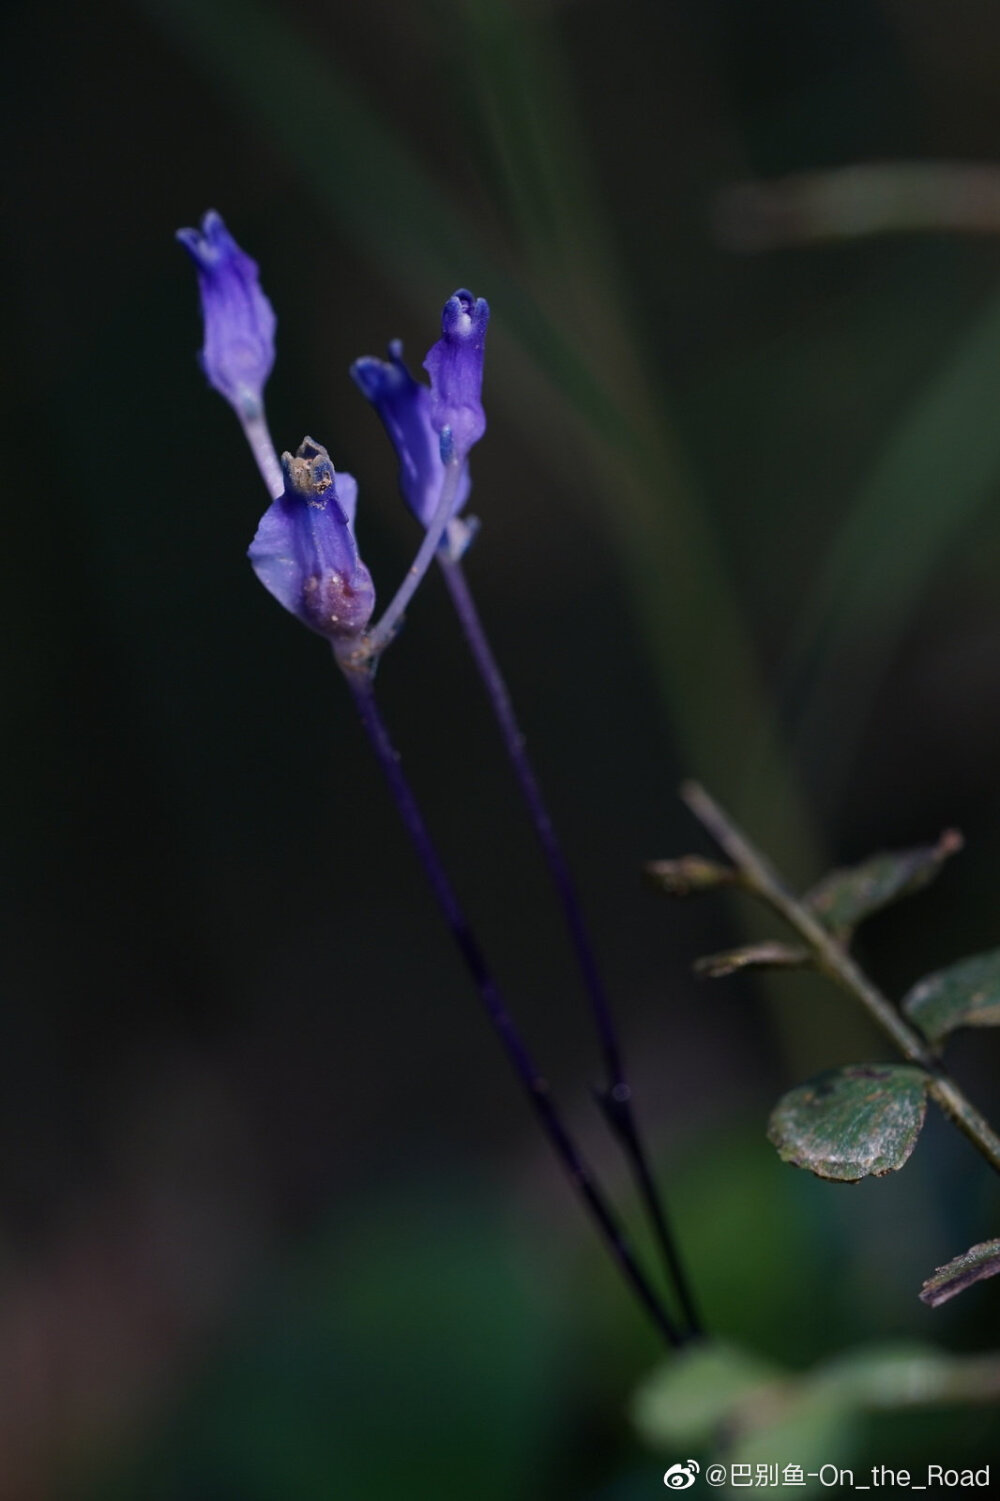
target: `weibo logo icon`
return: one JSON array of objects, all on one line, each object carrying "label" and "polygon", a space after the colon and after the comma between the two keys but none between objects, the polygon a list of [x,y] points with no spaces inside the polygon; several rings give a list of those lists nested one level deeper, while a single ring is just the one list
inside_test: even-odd
[{"label": "weibo logo icon", "polygon": [[663,1477],[664,1486],[676,1490],[686,1489],[693,1485],[700,1468],[699,1463],[695,1460],[675,1463],[665,1473]]}]

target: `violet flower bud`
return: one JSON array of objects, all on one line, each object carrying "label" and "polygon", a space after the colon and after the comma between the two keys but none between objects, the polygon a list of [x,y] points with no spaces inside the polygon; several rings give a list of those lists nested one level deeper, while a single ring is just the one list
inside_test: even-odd
[{"label": "violet flower bud", "polygon": [[[409,508],[424,527],[429,526],[436,510],[444,479],[445,467],[441,457],[439,436],[431,422],[431,391],[412,377],[402,357],[402,343],[396,339],[389,344],[387,360],[364,356],[353,364],[350,373],[362,393],[376,409],[395,448],[400,463],[399,476],[400,489]],[[470,483],[467,467],[464,463],[452,515],[458,515],[468,498]]]},{"label": "violet flower bud", "polygon": [[276,599],[310,629],[333,641],[358,637],[366,628],[374,611],[375,593],[370,574],[360,558],[354,535],[357,483],[348,473],[336,474],[326,449],[306,437],[294,457],[286,452],[281,458],[286,487],[264,515],[247,555],[258,578]]},{"label": "violet flower bud", "polygon": [[274,362],[275,312],[259,284],[257,264],[239,248],[217,211],[206,212],[200,230],[189,228],[179,230],[176,235],[196,263],[204,324],[204,344],[199,359],[210,385],[231,404],[242,421],[253,420],[262,414],[263,389]]},{"label": "violet flower bud", "polygon": [[490,309],[484,298],[475,299],[469,291],[460,288],[446,303],[442,315],[442,336],[428,353],[423,365],[431,377],[430,420],[439,437],[441,458],[446,464],[454,457],[462,459],[485,432],[486,420],[481,399],[485,339]]}]

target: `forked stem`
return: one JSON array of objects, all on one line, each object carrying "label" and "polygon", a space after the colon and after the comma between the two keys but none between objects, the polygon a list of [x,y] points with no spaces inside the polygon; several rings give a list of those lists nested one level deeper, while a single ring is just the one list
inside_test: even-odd
[{"label": "forked stem", "polygon": [[820,971],[863,1004],[876,1024],[908,1061],[922,1067],[930,1077],[928,1091],[945,1114],[958,1126],[995,1170],[1000,1173],[1000,1137],[945,1071],[932,1049],[858,966],[846,948],[791,891],[747,837],[701,786],[691,781],[680,789],[683,800],[738,870],[745,888],[768,904],[807,944]]},{"label": "forked stem", "polygon": [[489,641],[460,560],[441,549],[438,560],[459,621],[491,705],[510,762],[556,892],[591,1007],[605,1068],[605,1085],[595,1093],[603,1114],[626,1156],[668,1274],[672,1280],[686,1324],[693,1334],[700,1332],[700,1323],[680,1256],[640,1135],[614,1018],[580,899],[528,752],[508,688]]},{"label": "forked stem", "polygon": [[568,1131],[544,1077],[529,1053],[463,910],[427,828],[376,701],[372,671],[338,659],[353,696],[361,721],[432,891],[484,1005],[489,1020],[552,1147],[624,1278],[666,1341],[678,1348],[688,1336],[677,1328],[640,1265],[615,1212]]},{"label": "forked stem", "polygon": [[455,457],[445,465],[444,476],[436,509],[412,564],[398,590],[376,625],[365,637],[355,659],[359,661],[369,659],[376,661],[395,634],[410,601],[432,562],[444,535],[454,506],[462,471],[461,460]]}]

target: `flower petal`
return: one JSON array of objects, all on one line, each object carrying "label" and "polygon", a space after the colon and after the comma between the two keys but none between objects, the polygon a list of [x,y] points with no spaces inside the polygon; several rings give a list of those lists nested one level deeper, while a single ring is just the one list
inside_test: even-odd
[{"label": "flower petal", "polygon": [[197,269],[204,324],[204,343],[199,360],[210,384],[245,418],[257,417],[262,409],[263,389],[273,365],[276,318],[271,304],[259,285],[258,267],[230,235],[220,215],[212,210],[204,215],[200,230],[189,228],[177,231],[177,238],[191,254]]},{"label": "flower petal", "polygon": [[485,431],[486,419],[481,399],[485,341],[489,317],[488,303],[461,288],[447,301],[442,314],[442,337],[429,351],[423,365],[431,377],[430,420],[440,439],[442,456],[447,458],[452,452],[462,458]]},{"label": "flower petal", "polygon": [[364,631],[373,613],[375,597],[370,573],[360,559],[352,528],[357,492],[355,479],[345,473],[335,477],[326,450],[306,438],[295,457],[284,455],[285,489],[264,514],[248,553],[254,571],[267,590],[306,626],[331,640],[355,636]]},{"label": "flower petal", "polygon": [[[396,340],[389,344],[389,360],[366,357],[357,360],[351,368],[352,378],[377,411],[395,448],[400,463],[399,482],[405,501],[418,520],[426,527],[434,516],[446,470],[441,458],[439,436],[431,421],[431,394],[428,388],[414,379],[402,358],[402,343]],[[459,484],[453,515],[457,515],[466,502],[471,486],[466,469]]]}]

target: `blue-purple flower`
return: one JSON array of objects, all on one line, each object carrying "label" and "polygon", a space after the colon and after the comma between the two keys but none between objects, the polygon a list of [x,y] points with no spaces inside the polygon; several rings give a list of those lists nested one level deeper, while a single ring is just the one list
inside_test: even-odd
[{"label": "blue-purple flower", "polygon": [[430,412],[432,425],[440,436],[441,456],[447,461],[452,454],[462,459],[485,432],[486,419],[481,400],[485,340],[490,308],[483,298],[476,299],[468,290],[460,289],[446,302],[442,315],[442,336],[428,353],[423,365],[431,377]]},{"label": "blue-purple flower", "polygon": [[263,389],[274,362],[275,312],[259,284],[257,264],[240,249],[216,211],[205,213],[200,230],[189,228],[179,230],[176,235],[196,263],[204,323],[204,344],[199,359],[209,383],[229,402],[244,421],[257,418],[262,412]]},{"label": "blue-purple flower", "polygon": [[281,458],[286,487],[262,518],[248,555],[257,577],[277,600],[306,626],[331,640],[340,641],[361,635],[370,621],[376,599],[370,573],[360,559],[353,529],[358,487],[350,474],[336,474],[325,448],[306,437],[294,457],[286,452]]},{"label": "blue-purple flower", "polygon": [[[402,357],[402,343],[397,340],[389,344],[388,360],[364,356],[351,366],[351,375],[361,391],[377,410],[395,448],[400,463],[399,484],[406,503],[424,527],[429,526],[436,510],[444,478],[445,466],[441,457],[439,436],[431,422],[431,391],[412,377]],[[467,466],[464,462],[453,514],[458,514],[468,497],[470,484]]]},{"label": "blue-purple flower", "polygon": [[403,360],[400,341],[390,343],[388,361],[367,357],[357,360],[350,371],[356,383],[377,410],[391,438],[400,461],[400,485],[407,504],[425,527],[429,525],[438,505],[447,461],[456,460],[462,467],[453,514],[458,514],[468,497],[470,483],[465,460],[470,447],[484,434],[486,423],[481,397],[485,337],[489,316],[488,303],[461,289],[444,306],[441,338],[431,349],[424,363],[431,377],[430,388],[414,380]]}]

